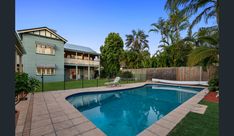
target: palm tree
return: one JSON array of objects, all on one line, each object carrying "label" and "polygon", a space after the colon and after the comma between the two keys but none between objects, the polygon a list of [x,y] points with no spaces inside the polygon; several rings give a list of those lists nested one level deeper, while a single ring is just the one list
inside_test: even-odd
[{"label": "palm tree", "polygon": [[165,20],[161,17],[157,20],[159,21],[156,23],[151,24],[151,25],[153,28],[148,31],[150,32],[154,32],[162,34],[161,35],[161,39],[167,38],[166,37],[169,30],[167,26],[167,21]]},{"label": "palm tree", "polygon": [[188,65],[192,66],[197,65],[207,66],[212,65],[217,65],[219,61],[219,47],[218,40],[219,42],[218,32],[218,28],[216,27],[209,27],[207,28],[200,28],[198,32],[194,34],[194,37],[185,39],[187,41],[193,42],[195,46],[195,49],[189,54],[188,61]]},{"label": "palm tree", "polygon": [[215,17],[216,17],[217,24],[219,25],[220,5],[220,1],[222,0],[167,0],[166,4],[165,5],[165,9],[168,10],[172,11],[172,12],[176,9],[181,6],[185,8],[182,9],[182,12],[186,13],[187,16],[190,16],[195,14],[198,13],[198,14],[192,22],[192,23],[190,26],[190,32],[194,25],[195,25],[200,22],[203,17],[206,21],[207,22],[210,18]]},{"label": "palm tree", "polygon": [[188,18],[184,13],[185,12],[182,12],[177,9],[176,9],[171,13],[169,14],[169,18],[168,20],[172,30],[171,30],[174,36],[175,36],[175,40],[177,41],[180,40],[180,31],[182,31],[188,28],[189,27],[189,23]]},{"label": "palm tree", "polygon": [[139,31],[132,30],[132,34],[126,35],[126,43],[125,43],[127,48],[130,48],[130,50],[140,52],[146,50],[144,49],[149,49],[148,41],[147,39],[148,35],[145,34],[143,30],[137,30]]}]

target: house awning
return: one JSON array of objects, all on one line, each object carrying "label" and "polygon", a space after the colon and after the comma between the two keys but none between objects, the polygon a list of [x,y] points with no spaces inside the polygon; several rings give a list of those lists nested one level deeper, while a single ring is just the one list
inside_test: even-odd
[{"label": "house awning", "polygon": [[56,68],[56,64],[37,64],[36,67],[39,68]]},{"label": "house awning", "polygon": [[37,46],[37,44],[41,45],[44,45],[48,47],[56,48],[56,46],[57,45],[48,43],[42,42],[35,41],[37,42],[35,42]]}]

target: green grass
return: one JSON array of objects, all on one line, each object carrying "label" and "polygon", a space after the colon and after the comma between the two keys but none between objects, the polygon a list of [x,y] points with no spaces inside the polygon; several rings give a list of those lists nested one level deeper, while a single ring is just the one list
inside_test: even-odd
[{"label": "green grass", "polygon": [[[54,82],[44,83],[44,91],[50,91],[59,90],[63,90],[64,88],[64,83],[63,81],[61,82]],[[73,81],[66,81],[65,85],[66,89],[67,91],[67,89],[71,89],[82,88],[82,80],[75,80]],[[83,80],[83,86],[84,88],[91,87],[97,87],[97,80],[95,79],[93,80]],[[109,80],[105,79],[99,79],[98,82],[98,86],[104,86],[104,84],[105,82],[109,82]],[[132,83],[137,82],[141,82],[139,81],[120,81],[120,84]],[[39,89],[38,91],[41,91],[41,85]]]},{"label": "green grass", "polygon": [[218,136],[219,134],[219,112],[218,103],[214,103],[205,101],[204,100],[199,103],[209,106],[208,107],[204,115],[199,114],[190,112],[169,134],[169,136]]}]

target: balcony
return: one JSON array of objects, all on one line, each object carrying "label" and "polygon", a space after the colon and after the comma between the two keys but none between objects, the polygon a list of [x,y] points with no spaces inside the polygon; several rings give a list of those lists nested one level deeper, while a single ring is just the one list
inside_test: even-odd
[{"label": "balcony", "polygon": [[98,67],[100,63],[100,61],[98,60],[86,60],[71,58],[64,58],[64,63],[67,64],[74,64],[82,66],[93,66]]}]

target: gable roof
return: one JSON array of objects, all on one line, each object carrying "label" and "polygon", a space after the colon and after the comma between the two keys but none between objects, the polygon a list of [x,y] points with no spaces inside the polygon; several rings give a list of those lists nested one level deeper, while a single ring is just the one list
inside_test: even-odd
[{"label": "gable roof", "polygon": [[64,45],[64,50],[71,51],[76,51],[82,53],[87,53],[95,55],[99,55],[100,54],[88,47],[78,45],[67,43]]},{"label": "gable roof", "polygon": [[38,27],[36,28],[24,29],[16,31],[20,34],[27,33],[38,31],[45,30],[53,34],[54,35],[60,40],[64,41],[66,44],[67,40],[58,34],[57,35],[56,31],[47,27]]}]

